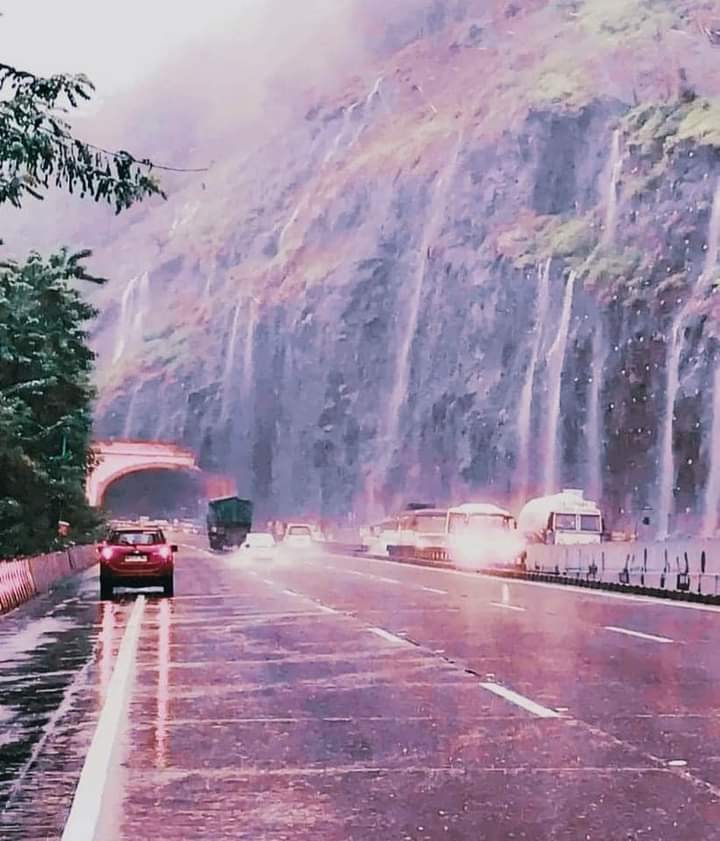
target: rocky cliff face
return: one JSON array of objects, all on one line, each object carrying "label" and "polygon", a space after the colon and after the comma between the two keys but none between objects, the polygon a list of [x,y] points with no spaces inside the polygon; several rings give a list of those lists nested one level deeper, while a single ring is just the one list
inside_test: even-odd
[{"label": "rocky cliff face", "polygon": [[720,230],[720,53],[710,42],[702,9],[689,13],[682,2],[636,0],[555,2],[437,3],[407,2],[387,27],[366,19],[373,46],[360,75],[306,91],[294,112],[261,143],[231,146],[209,172],[174,185],[169,203],[135,213],[97,248],[98,262],[111,275],[95,337],[99,366],[98,434],[179,440],[198,449],[207,467],[231,469],[264,511],[276,513],[376,513],[412,496],[445,501],[487,497],[516,504],[534,492],[579,486],[604,500],[615,524],[632,524],[645,506],[657,527],[715,529],[720,492],[720,400],[712,400],[718,380],[717,262]]}]

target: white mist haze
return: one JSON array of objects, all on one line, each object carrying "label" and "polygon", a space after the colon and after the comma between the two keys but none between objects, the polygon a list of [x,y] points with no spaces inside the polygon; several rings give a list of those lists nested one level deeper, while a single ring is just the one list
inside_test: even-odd
[{"label": "white mist haze", "polygon": [[[0,42],[2,61],[37,73],[82,72],[97,85],[94,104],[68,116],[79,137],[110,149],[127,149],[137,156],[177,168],[214,167],[214,162],[244,156],[303,119],[309,107],[339,91],[353,76],[363,81],[375,35],[360,23],[368,19],[366,5],[358,0],[217,0],[189,4],[163,0],[115,2],[104,0],[6,0],[1,9]],[[44,202],[28,201],[22,211],[4,208],[0,214],[9,249],[51,248],[61,241],[98,245],[87,228],[104,210],[74,197],[57,196],[51,191]],[[183,182],[182,177],[165,172],[162,183],[171,196]],[[149,205],[131,211],[131,218],[142,217]],[[106,212],[108,231],[117,225],[110,211]],[[383,17],[370,16],[369,21],[384,26]]]},{"label": "white mist haze", "polygon": [[205,0],[201,3],[165,0],[25,0],[4,0],[1,8],[3,15],[0,25],[0,47],[4,61],[44,75],[58,72],[85,73],[94,81],[101,97],[114,94],[136,83],[167,60],[167,56],[189,42],[209,35],[260,3],[260,0]]}]

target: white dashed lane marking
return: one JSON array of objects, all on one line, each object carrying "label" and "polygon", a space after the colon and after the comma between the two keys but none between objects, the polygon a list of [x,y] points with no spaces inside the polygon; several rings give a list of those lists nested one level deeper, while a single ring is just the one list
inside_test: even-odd
[{"label": "white dashed lane marking", "polygon": [[525,612],[526,608],[520,606],[516,606],[508,603],[496,602],[490,602],[491,606],[508,610],[519,612]]},{"label": "white dashed lane marking", "polygon": [[389,642],[396,644],[411,645],[408,641],[381,628],[373,627],[368,629],[368,631]]},{"label": "white dashed lane marking", "polygon": [[671,644],[675,642],[672,639],[667,637],[649,634],[620,627],[612,626],[605,626],[605,630],[616,633],[641,639],[656,642],[663,644]]},{"label": "white dashed lane marking", "polygon": [[536,716],[542,718],[559,718],[560,714],[554,710],[543,706],[520,694],[499,684],[492,682],[482,682],[481,686],[485,689],[524,709]]}]

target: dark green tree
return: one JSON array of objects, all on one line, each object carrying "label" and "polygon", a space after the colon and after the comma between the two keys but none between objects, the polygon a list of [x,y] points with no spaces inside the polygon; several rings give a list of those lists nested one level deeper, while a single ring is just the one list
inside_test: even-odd
[{"label": "dark green tree", "polygon": [[[24,262],[0,261],[0,558],[43,551],[58,545],[57,524],[61,518],[72,522],[74,539],[90,534],[100,520],[85,502],[85,481],[92,459],[90,440],[93,391],[91,380],[94,355],[88,344],[88,323],[97,314],[80,293],[82,282],[103,283],[86,272],[84,260],[91,255],[88,251],[72,254],[65,248],[47,258],[33,252]],[[86,77],[62,75],[43,78],[0,63],[0,202],[20,208],[27,197],[38,199],[52,186],[112,205],[117,213],[148,197],[162,193],[148,160],[138,160],[126,151],[108,152],[75,138],[66,117],[83,100],[89,99],[94,88]]]}]

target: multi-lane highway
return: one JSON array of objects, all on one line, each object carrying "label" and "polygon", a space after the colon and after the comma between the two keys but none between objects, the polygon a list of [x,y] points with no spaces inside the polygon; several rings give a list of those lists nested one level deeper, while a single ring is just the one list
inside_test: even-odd
[{"label": "multi-lane highway", "polygon": [[667,841],[720,840],[720,613],[719,609],[531,584],[362,559],[311,554],[256,566],[186,546],[178,558],[175,600],[120,595],[115,602],[98,603],[95,571],[1,619],[0,839],[11,841],[83,837],[80,816],[93,815],[100,796],[95,837],[104,841],[280,839],[386,839]]}]

